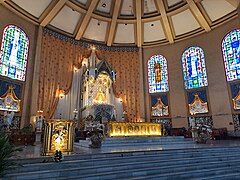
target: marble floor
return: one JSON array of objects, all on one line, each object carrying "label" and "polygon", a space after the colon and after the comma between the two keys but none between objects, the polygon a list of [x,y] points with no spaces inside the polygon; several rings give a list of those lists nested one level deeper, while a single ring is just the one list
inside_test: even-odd
[{"label": "marble floor", "polygon": [[[139,147],[135,146],[121,147],[96,148],[92,148],[82,147],[78,145],[78,144],[74,146],[74,151],[69,155],[80,154],[93,154],[102,153],[121,152],[138,151],[157,150],[178,149],[200,148],[219,147],[226,147],[239,146],[240,149],[240,140],[212,140],[208,142],[206,143],[208,144],[198,144],[193,142],[193,143],[184,144],[175,146],[174,144],[169,145],[149,146],[143,146]],[[32,146],[31,145],[27,146],[19,146],[24,150],[18,153],[17,154],[17,159],[33,158],[42,157],[41,154],[41,143],[36,143],[36,145]]]}]

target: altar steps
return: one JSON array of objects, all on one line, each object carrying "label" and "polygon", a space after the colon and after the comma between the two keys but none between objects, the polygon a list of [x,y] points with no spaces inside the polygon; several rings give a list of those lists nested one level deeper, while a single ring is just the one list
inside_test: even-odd
[{"label": "altar steps", "polygon": [[[146,154],[143,152],[138,152],[136,153],[131,155],[125,154],[125,153],[118,156],[112,156],[111,158],[110,154],[102,154],[105,156],[101,157],[95,157],[88,156],[88,158],[84,157],[73,156],[72,158],[67,157],[65,159],[62,163],[61,161],[61,166],[73,167],[87,165],[102,165],[110,163],[113,165],[118,165],[121,163],[138,163],[136,162],[142,163],[140,162],[148,163],[149,160],[151,163],[160,162],[165,162],[167,163],[173,160],[175,162],[179,161],[183,162],[183,160],[191,160],[192,157],[197,157],[200,159],[205,159],[205,160],[210,157],[208,156],[199,158],[201,152],[192,152],[188,154],[186,154],[186,152],[181,153],[179,152],[174,157],[172,153],[173,152],[167,153],[161,153],[159,157],[158,154]],[[25,165],[17,171],[20,172],[26,172],[33,171],[41,169],[42,170],[47,170],[51,168],[57,164],[48,163],[40,163],[38,162],[34,164],[39,166],[32,166],[34,162],[32,162],[29,160],[22,160],[24,161],[19,163]],[[92,159],[92,157],[94,161],[92,161],[86,162],[86,160]],[[46,158],[45,157],[45,161],[50,159]],[[171,158],[172,155],[174,159]],[[230,156],[227,158],[231,158]],[[77,158],[75,159],[71,159],[73,158]],[[42,162],[44,161],[42,158]],[[140,155],[143,154],[143,156]],[[105,158],[103,157],[106,156]],[[26,161],[28,162],[23,162]]]},{"label": "altar steps", "polygon": [[240,147],[229,147],[227,148],[219,147],[213,148],[187,149],[172,150],[152,151],[127,152],[90,154],[66,156],[63,162],[58,163],[52,162],[42,162],[51,159],[45,158],[29,159],[18,161],[22,166],[8,173],[4,179],[20,179],[24,180],[33,179],[59,179],[57,180],[66,179],[85,179],[89,180],[104,179],[104,180],[111,179],[182,179],[214,179],[215,177],[218,179],[239,179],[240,175],[240,159],[238,158],[240,155]]},{"label": "altar steps", "polygon": [[[193,142],[191,138],[187,139],[182,136],[163,136],[161,137],[130,137],[110,138],[105,138],[105,139],[102,144],[102,149],[107,149],[111,148],[120,149],[118,150],[126,148],[124,147],[129,147],[126,149],[133,148],[139,147],[143,148],[145,147],[147,148],[154,147],[165,148],[163,147],[171,148],[171,146],[176,149],[177,148],[183,148],[190,144],[191,145],[195,143],[196,142]],[[79,143],[75,143],[75,146],[79,146],[88,147],[91,145],[90,140],[80,140]]]}]

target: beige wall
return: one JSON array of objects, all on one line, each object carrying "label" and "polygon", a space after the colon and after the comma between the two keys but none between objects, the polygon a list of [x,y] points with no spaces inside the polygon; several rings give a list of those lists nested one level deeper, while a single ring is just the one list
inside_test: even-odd
[{"label": "beige wall", "polygon": [[[183,83],[183,79],[181,63],[181,56],[184,50],[191,46],[199,46],[204,50],[209,84],[208,91],[208,97],[210,108],[210,115],[212,115],[215,127],[228,127],[228,129],[234,128],[228,124],[232,121],[230,99],[228,92],[228,87],[226,82],[223,62],[221,48],[221,42],[224,36],[230,31],[236,28],[239,28],[239,19],[236,19],[228,23],[211,31],[192,38],[169,45],[142,49],[141,53],[143,58],[140,57],[140,61],[142,58],[143,80],[143,92],[142,89],[140,98],[142,102],[141,111],[141,118],[145,118],[146,122],[150,120],[150,97],[148,92],[147,73],[147,61],[152,55],[160,53],[167,58],[168,62],[169,81],[170,93],[169,91],[170,109],[171,116],[173,123],[173,127],[187,127],[187,119],[188,115],[186,98]],[[1,19],[0,24],[0,39],[2,39],[2,33],[5,26],[9,24],[14,24],[22,28],[28,36],[30,40],[30,46],[28,62],[27,76],[23,96],[24,98],[22,112],[22,127],[30,120],[30,116],[33,116],[36,110],[36,99],[34,99],[37,95],[37,91],[38,89],[36,85],[38,77],[39,56],[41,43],[41,28],[38,27],[16,15],[1,5],[0,6],[0,15]],[[37,61],[34,66],[35,58]]]},{"label": "beige wall", "polygon": [[229,125],[229,122],[232,122],[232,116],[230,100],[227,83],[226,81],[224,67],[221,49],[221,42],[224,36],[230,31],[234,29],[239,28],[239,23],[238,18],[215,29],[210,32],[201,34],[201,35],[175,43],[171,45],[167,45],[151,48],[147,48],[143,49],[144,86],[145,90],[146,107],[145,108],[146,112],[145,116],[148,121],[150,118],[150,96],[148,92],[147,73],[147,61],[152,55],[157,54],[161,54],[166,57],[168,63],[169,81],[170,93],[169,91],[170,101],[170,108],[173,125],[173,127],[187,127],[187,119],[188,115],[187,106],[187,102],[183,82],[183,77],[181,63],[181,55],[188,47],[193,46],[199,46],[205,51],[205,56],[208,80],[209,85],[208,88],[208,97],[210,109],[209,115],[212,115],[213,119],[214,127],[218,128],[223,127],[227,127],[230,131],[234,127]]},{"label": "beige wall", "polygon": [[23,29],[29,38],[30,42],[29,56],[28,57],[27,72],[26,81],[23,86],[24,87],[22,95],[23,100],[22,104],[22,108],[21,115],[22,116],[21,127],[22,127],[27,123],[29,122],[30,118],[30,113],[32,86],[33,77],[34,65],[35,53],[36,45],[36,41],[38,29],[37,26],[36,26],[29,22],[16,15],[1,5],[0,6],[0,18],[1,16],[0,25],[0,42],[2,39],[2,34],[4,27],[10,24],[16,25]]}]

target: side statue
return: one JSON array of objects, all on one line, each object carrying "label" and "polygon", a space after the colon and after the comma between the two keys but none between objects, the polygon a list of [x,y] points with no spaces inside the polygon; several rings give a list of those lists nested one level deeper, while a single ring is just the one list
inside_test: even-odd
[{"label": "side statue", "polygon": [[14,116],[14,112],[12,111],[5,111],[4,114],[4,123],[7,128],[8,129],[9,129],[12,123],[12,121]]}]

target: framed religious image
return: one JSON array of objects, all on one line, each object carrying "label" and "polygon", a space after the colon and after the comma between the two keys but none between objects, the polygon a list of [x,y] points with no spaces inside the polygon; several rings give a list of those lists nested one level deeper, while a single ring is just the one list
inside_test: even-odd
[{"label": "framed religious image", "polygon": [[154,117],[158,117],[169,116],[169,112],[168,99],[168,94],[160,94],[156,95],[152,95],[151,98],[151,116]]},{"label": "framed religious image", "polygon": [[209,111],[207,97],[206,89],[202,89],[204,90],[199,90],[189,91],[187,92],[188,104],[188,108],[190,115],[192,115],[208,113]]}]

